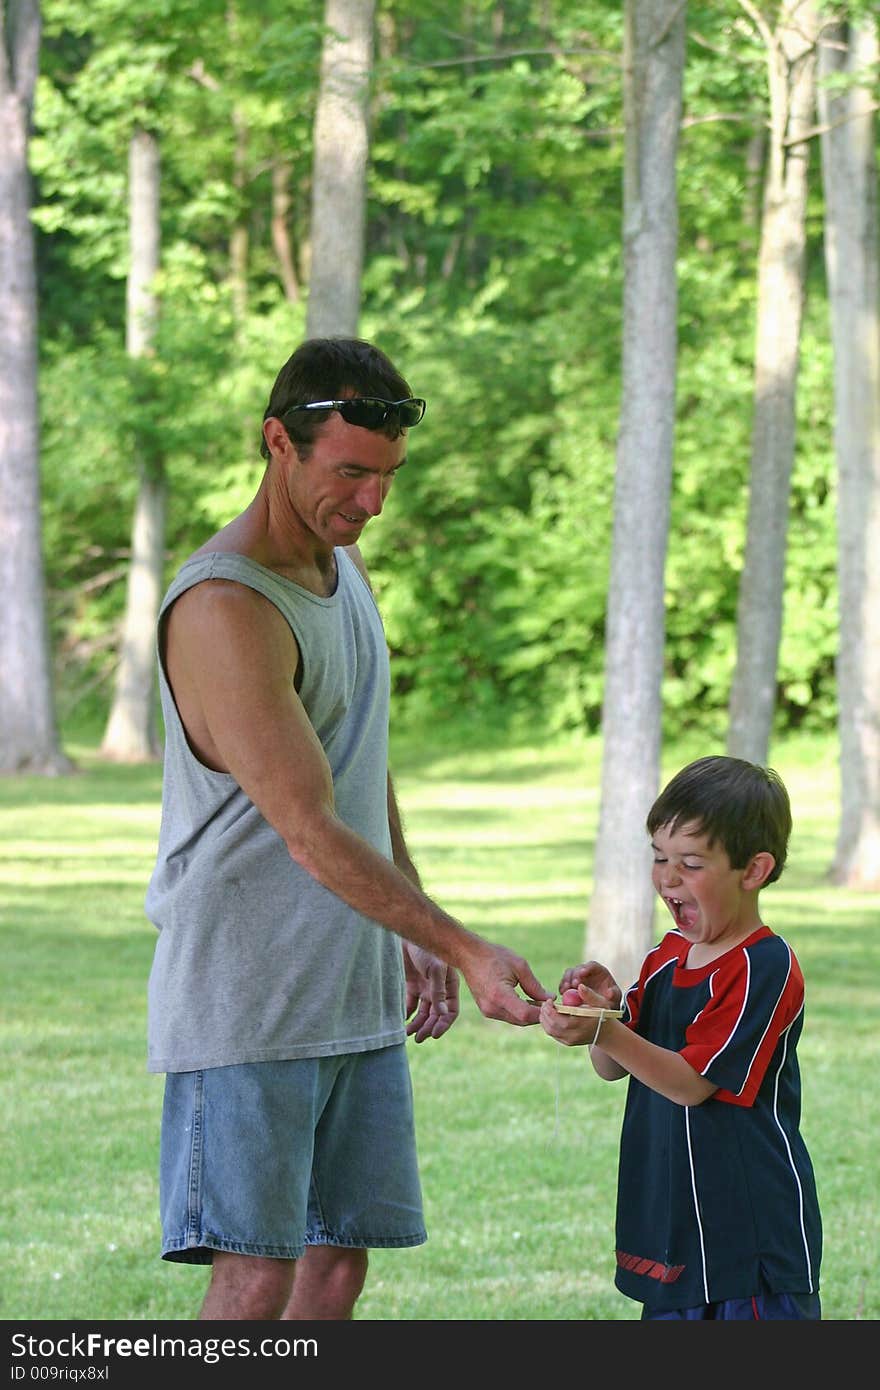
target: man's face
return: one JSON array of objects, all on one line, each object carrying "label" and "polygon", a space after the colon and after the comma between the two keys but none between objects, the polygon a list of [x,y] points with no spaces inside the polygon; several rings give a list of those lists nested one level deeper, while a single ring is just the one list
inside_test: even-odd
[{"label": "man's face", "polygon": [[308,529],[329,547],[355,544],[368,520],[380,514],[396,473],[406,459],[407,437],[405,433],[392,441],[380,432],[346,424],[337,411],[333,412],[318,433],[310,454],[305,463],[295,459],[289,475],[289,496],[294,510]]}]

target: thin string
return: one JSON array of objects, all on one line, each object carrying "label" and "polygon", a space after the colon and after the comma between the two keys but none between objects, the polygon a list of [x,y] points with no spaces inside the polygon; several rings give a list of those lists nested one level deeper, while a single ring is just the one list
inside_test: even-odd
[{"label": "thin string", "polygon": [[[554,1095],[554,1126],[549,1142],[552,1143],[558,1141],[560,1134],[561,1064],[562,1052],[558,1046],[555,1050],[556,1056]],[[596,1044],[603,1024],[606,1019],[606,1012],[603,1008],[597,1017],[596,1028],[592,1042],[587,1046],[591,1047]]]}]

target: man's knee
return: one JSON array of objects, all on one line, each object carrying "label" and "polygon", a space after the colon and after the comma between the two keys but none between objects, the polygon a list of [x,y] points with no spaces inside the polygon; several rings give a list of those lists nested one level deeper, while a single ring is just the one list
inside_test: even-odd
[{"label": "man's knee", "polygon": [[213,1259],[211,1281],[201,1316],[218,1318],[279,1319],[289,1299],[294,1279],[295,1265],[293,1261],[273,1259],[216,1251]]},{"label": "man's knee", "polygon": [[353,1307],[365,1284],[368,1266],[368,1255],[365,1249],[343,1249],[325,1246],[327,1257],[323,1264],[322,1276],[329,1291],[335,1293],[341,1301],[349,1303]]},{"label": "man's knee", "polygon": [[293,1292],[284,1315],[285,1319],[346,1319],[351,1317],[355,1304],[363,1289],[368,1269],[368,1253],[363,1249],[322,1246],[309,1247],[297,1264]]}]

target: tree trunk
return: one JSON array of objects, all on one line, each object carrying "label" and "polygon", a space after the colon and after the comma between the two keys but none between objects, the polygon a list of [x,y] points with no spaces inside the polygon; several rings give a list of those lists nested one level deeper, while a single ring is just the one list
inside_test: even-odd
[{"label": "tree trunk", "polygon": [[652,939],[653,901],[646,816],[658,790],[661,737],[661,693],[665,634],[664,577],[669,520],[675,412],[678,209],[676,171],[684,59],[685,7],[681,0],[630,0],[626,7],[625,73],[624,276],[622,392],[606,634],[602,782],[593,889],[586,934],[586,956],[602,960],[625,988],[633,981]]},{"label": "tree trunk", "polygon": [[274,158],[272,166],[271,238],[278,264],[281,281],[287,301],[292,304],[298,303],[300,298],[300,288],[292,240],[289,228],[289,218],[291,206],[290,183],[291,167],[289,162],[280,158]]},{"label": "tree trunk", "polygon": [[837,846],[830,874],[833,881],[860,889],[880,889],[880,301],[878,261],[877,159],[872,94],[855,76],[869,72],[878,62],[877,28],[866,18],[860,26],[832,25],[823,30],[819,61],[821,78],[848,74],[853,84],[835,94],[820,84],[819,97],[823,182],[825,198],[825,249],[834,355],[835,439],[838,479],[838,565],[840,642],[837,662],[841,808]]},{"label": "tree trunk", "polygon": [[[134,516],[122,641],[113,702],[101,748],[102,756],[121,762],[149,762],[158,756],[155,689],[156,673],[155,636],[164,570],[166,487],[163,460],[154,447],[140,439],[136,444],[139,487]],[[154,284],[159,265],[160,232],[159,221],[160,162],[157,139],[152,134],[138,128],[131,138],[129,168],[130,270],[128,279],[126,349],[134,364],[154,354],[158,306]]]},{"label": "tree trunk", "polygon": [[364,239],[368,143],[367,112],[368,87],[372,63],[374,0],[326,0],[324,41],[319,94],[315,120],[309,291],[306,336],[355,335],[359,319]]},{"label": "tree trunk", "polygon": [[[237,104],[232,110],[232,123],[234,139],[233,154],[233,188],[235,196],[235,211],[229,246],[229,270],[233,324],[233,349],[236,361],[244,361],[247,353],[248,279],[250,255],[250,226],[247,202],[248,182],[249,127],[245,113]],[[237,411],[241,458],[249,458],[253,448],[253,424],[250,412],[239,407]],[[227,25],[231,26],[230,43],[235,39],[234,10],[227,11]],[[235,424],[230,411],[230,429]]]},{"label": "tree trunk", "polygon": [[247,168],[249,134],[247,120],[241,108],[236,106],[232,113],[234,140],[233,167],[233,188],[235,196],[235,217],[230,239],[229,257],[233,315],[237,351],[243,351],[243,338],[248,306],[248,267],[250,251],[249,223],[246,204],[248,175]]},{"label": "tree trunk", "polygon": [[766,764],[775,710],[778,654],[782,625],[790,482],[795,446],[795,400],[804,291],[809,138],[815,114],[818,17],[813,0],[803,0],[794,6],[785,5],[778,29],[773,33],[753,4],[743,5],[761,29],[767,48],[771,114],[759,260],[754,399],[747,534],[737,611],[737,658],[729,705],[728,753],[759,763]]},{"label": "tree trunk", "polygon": [[41,26],[38,0],[15,0],[0,9],[0,581],[0,772],[54,775],[72,768],[60,748],[56,724],[45,594],[40,501],[37,328],[37,296],[28,151],[33,94],[38,70]]}]

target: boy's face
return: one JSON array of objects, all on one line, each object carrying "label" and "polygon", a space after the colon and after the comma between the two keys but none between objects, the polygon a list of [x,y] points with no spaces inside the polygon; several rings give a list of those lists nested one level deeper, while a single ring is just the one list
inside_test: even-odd
[{"label": "boy's face", "polygon": [[655,889],[665,903],[682,935],[691,943],[723,943],[729,938],[731,946],[761,924],[757,912],[757,886],[754,881],[755,861],[741,869],[732,869],[724,847],[717,843],[711,845],[691,822],[671,831],[668,825],[655,830],[652,840],[654,859],[652,878]]}]

